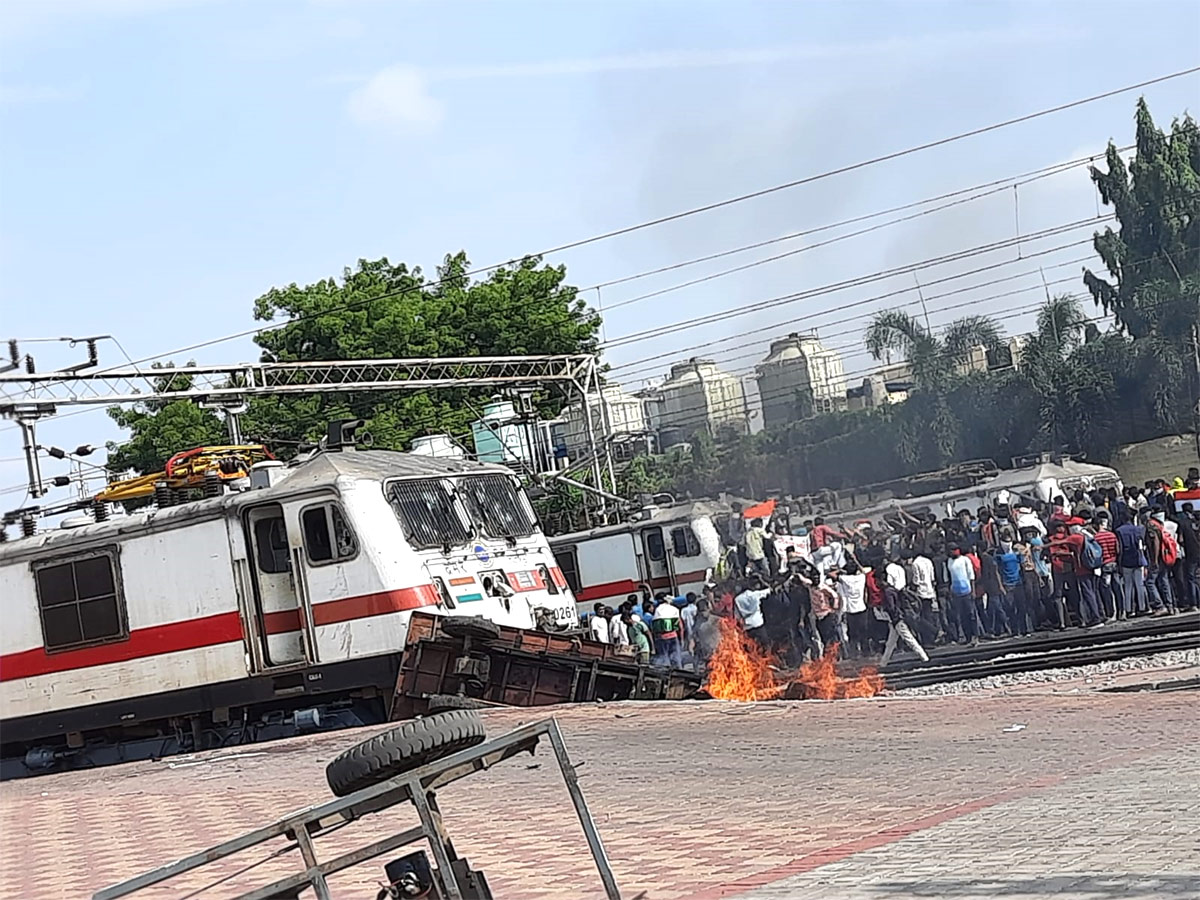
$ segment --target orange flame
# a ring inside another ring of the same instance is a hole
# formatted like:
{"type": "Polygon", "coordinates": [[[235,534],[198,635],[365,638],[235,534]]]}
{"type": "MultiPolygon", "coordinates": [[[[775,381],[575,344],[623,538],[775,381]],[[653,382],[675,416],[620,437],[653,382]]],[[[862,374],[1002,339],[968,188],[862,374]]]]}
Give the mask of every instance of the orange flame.
{"type": "Polygon", "coordinates": [[[837,644],[831,644],[819,659],[803,664],[796,680],[802,687],[804,699],[848,699],[874,696],[883,690],[885,683],[874,666],[864,666],[854,678],[842,678],[836,671],[837,644]]]}
{"type": "Polygon", "coordinates": [[[886,685],[875,667],[865,665],[853,678],[843,678],[836,671],[837,644],[831,645],[819,659],[804,663],[794,677],[787,677],[778,672],[775,657],[763,650],[736,624],[729,620],[721,620],[721,641],[709,662],[706,690],[714,699],[749,701],[773,699],[784,695],[806,699],[843,699],[869,697],[881,692],[886,685]]]}
{"type": "Polygon", "coordinates": [[[776,684],[775,673],[772,667],[772,657],[760,650],[754,640],[748,637],[741,628],[730,620],[724,618],[721,623],[721,638],[717,648],[709,661],[706,689],[711,696],[717,699],[749,701],[777,697],[784,688],[776,684]]]}

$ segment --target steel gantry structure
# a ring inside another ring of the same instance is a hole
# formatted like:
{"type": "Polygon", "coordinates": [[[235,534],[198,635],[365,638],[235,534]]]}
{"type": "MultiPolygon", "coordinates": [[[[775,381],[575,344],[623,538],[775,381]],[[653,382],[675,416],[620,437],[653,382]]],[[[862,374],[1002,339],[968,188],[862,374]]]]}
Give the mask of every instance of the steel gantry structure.
{"type": "Polygon", "coordinates": [[[600,368],[596,356],[586,354],[243,363],[232,365],[196,365],[148,370],[134,366],[95,368],[94,356],[81,367],[38,373],[28,360],[23,372],[16,365],[0,370],[0,416],[14,419],[22,430],[32,496],[44,494],[37,458],[36,423],[66,406],[117,405],[156,401],[189,400],[224,411],[232,444],[243,443],[238,419],[251,397],[352,392],[415,391],[454,388],[494,388],[521,393],[552,387],[562,391],[568,401],[580,403],[589,447],[589,461],[602,516],[606,511],[604,475],[612,482],[614,475],[606,405],[602,402],[600,368]],[[592,405],[600,404],[601,416],[593,416],[592,405]]]}

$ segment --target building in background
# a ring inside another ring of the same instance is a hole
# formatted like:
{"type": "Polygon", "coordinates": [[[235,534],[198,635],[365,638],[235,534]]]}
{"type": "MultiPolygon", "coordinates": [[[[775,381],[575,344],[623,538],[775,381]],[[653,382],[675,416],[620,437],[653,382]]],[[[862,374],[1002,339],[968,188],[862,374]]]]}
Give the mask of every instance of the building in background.
{"type": "Polygon", "coordinates": [[[757,368],[757,385],[763,412],[764,428],[776,428],[821,413],[846,409],[847,385],[840,354],[834,350],[824,348],[816,334],[792,333],[773,342],[767,355],[757,368]]]}
{"type": "Polygon", "coordinates": [[[657,434],[660,448],[665,449],[687,441],[699,431],[715,436],[730,429],[737,434],[747,434],[748,426],[745,393],[741,379],[720,369],[710,360],[694,358],[672,365],[668,379],[657,387],[640,392],[650,428],[657,434]]]}

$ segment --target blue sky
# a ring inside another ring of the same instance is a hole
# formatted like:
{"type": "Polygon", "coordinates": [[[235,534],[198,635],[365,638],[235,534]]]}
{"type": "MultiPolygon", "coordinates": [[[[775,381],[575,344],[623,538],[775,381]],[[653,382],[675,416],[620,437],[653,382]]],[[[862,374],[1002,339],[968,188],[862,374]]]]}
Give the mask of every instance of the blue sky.
{"type": "MultiPolygon", "coordinates": [[[[135,359],[250,327],[252,300],[270,286],[333,276],[360,257],[404,260],[432,270],[445,253],[463,249],[481,265],[818,172],[1197,64],[1200,4],[848,2],[475,2],[115,0],[5,0],[0,3],[0,338],[114,333],[135,359]]],[[[560,255],[573,284],[588,285],[1100,152],[1108,139],[1131,142],[1134,95],[1127,95],[560,255]]],[[[1072,169],[1011,191],[614,310],[605,319],[608,339],[1004,239],[1026,233],[1094,216],[1098,205],[1083,167],[1072,169]]],[[[653,375],[702,346],[731,371],[749,371],[769,340],[797,327],[781,323],[798,317],[845,353],[846,371],[860,378],[871,362],[854,343],[863,320],[833,327],[840,306],[913,285],[908,274],[863,288],[820,296],[611,350],[606,357],[625,381],[653,375]]],[[[934,328],[968,311],[993,313],[1014,333],[1029,329],[1040,276],[930,301],[934,328]],[[940,311],[938,307],[975,299],[976,308],[940,311]],[[1023,289],[1022,296],[987,300],[1000,290],[1023,289]]],[[[606,305],[804,244],[802,240],[602,290],[606,305]]],[[[98,410],[44,425],[42,443],[101,442],[121,435],[98,410]]],[[[1193,76],[1146,89],[1151,108],[1162,124],[1197,104],[1200,78],[1193,76]]],[[[1047,265],[1047,279],[1076,276],[1085,245],[995,271],[993,278],[1047,265]]],[[[0,489],[24,481],[16,429],[0,424],[0,489]]],[[[192,354],[203,363],[255,359],[255,346],[242,339],[192,354]]],[[[1016,256],[1010,249],[919,272],[927,282],[1016,256]]],[[[75,361],[79,352],[54,344],[28,345],[44,370],[75,361]]],[[[1085,229],[1023,245],[1025,254],[1089,236],[1085,229]]],[[[858,306],[854,314],[916,300],[915,294],[858,306]]],[[[928,290],[932,295],[987,280],[980,275],[928,290]]],[[[107,344],[101,360],[117,364],[121,354],[107,344]]]]}

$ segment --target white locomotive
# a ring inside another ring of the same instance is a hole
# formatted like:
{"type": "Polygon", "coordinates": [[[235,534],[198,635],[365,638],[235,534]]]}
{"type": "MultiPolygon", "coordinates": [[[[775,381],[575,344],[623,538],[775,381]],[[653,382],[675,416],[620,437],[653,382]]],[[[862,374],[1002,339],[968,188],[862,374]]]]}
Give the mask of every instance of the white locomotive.
{"type": "Polygon", "coordinates": [[[386,720],[412,609],[480,617],[518,628],[577,626],[576,603],[516,477],[505,467],[401,453],[347,449],[323,451],[298,465],[258,462],[235,489],[217,488],[210,497],[0,543],[0,593],[5,617],[0,639],[0,724],[4,776],[231,744],[342,720],[342,725],[386,720]]]}

